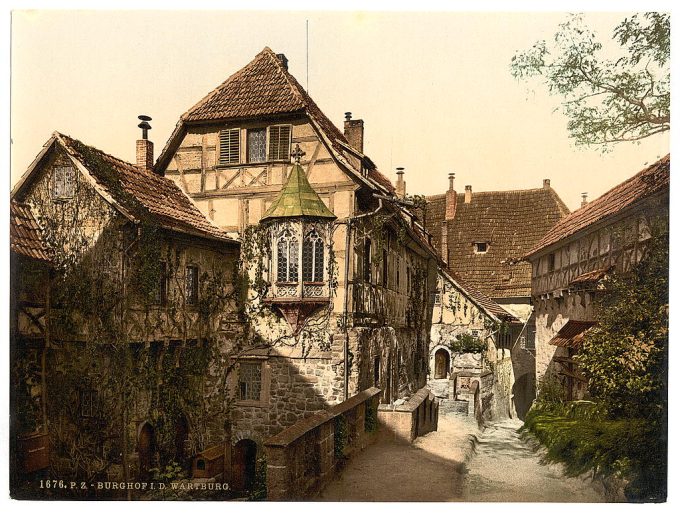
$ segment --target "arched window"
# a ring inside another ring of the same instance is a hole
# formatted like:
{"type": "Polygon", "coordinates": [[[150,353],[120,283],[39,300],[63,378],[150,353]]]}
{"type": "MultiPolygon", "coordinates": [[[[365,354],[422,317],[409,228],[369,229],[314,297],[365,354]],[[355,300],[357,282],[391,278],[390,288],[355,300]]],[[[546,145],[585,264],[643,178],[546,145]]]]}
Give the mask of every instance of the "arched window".
{"type": "Polygon", "coordinates": [[[304,282],[323,282],[324,249],[323,241],[316,230],[312,230],[306,236],[303,243],[302,268],[304,282]]]}
{"type": "Polygon", "coordinates": [[[284,230],[278,239],[277,250],[277,282],[298,282],[298,258],[299,252],[297,239],[287,230],[284,230]]]}

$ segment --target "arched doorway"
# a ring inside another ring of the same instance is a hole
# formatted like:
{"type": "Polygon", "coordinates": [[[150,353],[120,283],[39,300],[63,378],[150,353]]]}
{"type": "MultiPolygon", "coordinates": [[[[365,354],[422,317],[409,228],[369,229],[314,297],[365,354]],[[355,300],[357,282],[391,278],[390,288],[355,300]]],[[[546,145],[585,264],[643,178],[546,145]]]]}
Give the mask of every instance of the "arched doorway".
{"type": "Polygon", "coordinates": [[[180,414],[175,421],[175,461],[181,465],[183,465],[187,458],[186,447],[189,437],[189,424],[185,414],[180,414]]]}
{"type": "Polygon", "coordinates": [[[434,379],[445,379],[448,377],[450,370],[450,356],[447,350],[443,348],[439,348],[435,353],[435,360],[434,379]]]}
{"type": "Polygon", "coordinates": [[[141,428],[138,437],[137,450],[139,457],[139,469],[140,479],[148,479],[150,476],[150,470],[153,466],[153,457],[155,450],[154,431],[152,426],[146,421],[141,428]]]}
{"type": "Polygon", "coordinates": [[[253,440],[247,439],[242,439],[235,445],[232,458],[232,488],[236,491],[243,491],[252,489],[255,479],[257,455],[257,445],[253,440]]]}

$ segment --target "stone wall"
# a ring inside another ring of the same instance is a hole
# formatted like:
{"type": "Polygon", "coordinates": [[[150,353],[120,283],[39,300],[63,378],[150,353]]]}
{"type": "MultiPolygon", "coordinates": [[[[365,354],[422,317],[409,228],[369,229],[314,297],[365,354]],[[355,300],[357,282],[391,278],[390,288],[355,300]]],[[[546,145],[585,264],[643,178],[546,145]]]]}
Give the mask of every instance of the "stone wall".
{"type": "Polygon", "coordinates": [[[389,405],[385,404],[378,406],[378,417],[381,431],[385,436],[398,441],[410,443],[418,437],[437,430],[439,411],[439,401],[426,386],[406,401],[400,404],[389,405]]]}
{"type": "Polygon", "coordinates": [[[377,427],[377,407],[380,390],[376,388],[370,388],[331,408],[300,421],[264,442],[267,461],[267,499],[274,501],[304,499],[312,495],[331,479],[340,464],[354,452],[363,448],[372,440],[372,434],[377,427]]]}

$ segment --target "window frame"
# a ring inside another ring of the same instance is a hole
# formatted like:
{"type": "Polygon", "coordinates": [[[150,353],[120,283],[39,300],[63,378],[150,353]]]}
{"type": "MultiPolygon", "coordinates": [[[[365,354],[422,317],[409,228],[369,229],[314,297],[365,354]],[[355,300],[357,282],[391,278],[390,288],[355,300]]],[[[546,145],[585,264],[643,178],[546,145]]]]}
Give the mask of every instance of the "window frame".
{"type": "Polygon", "coordinates": [[[234,374],[234,378],[232,382],[233,390],[233,394],[236,404],[244,406],[252,406],[261,407],[266,406],[269,400],[269,388],[270,384],[266,357],[254,356],[245,356],[235,360],[237,365],[234,374]],[[241,399],[241,379],[241,364],[252,365],[258,365],[260,369],[260,390],[258,399],[241,399]]]}
{"type": "Polygon", "coordinates": [[[363,278],[365,283],[372,283],[372,240],[367,236],[364,240],[364,245],[362,257],[363,269],[363,278]]]}
{"type": "Polygon", "coordinates": [[[268,127],[255,127],[246,129],[246,163],[251,164],[262,164],[268,162],[268,127]],[[264,136],[264,148],[262,156],[262,160],[251,160],[251,147],[250,134],[257,132],[262,132],[264,136]]]}
{"type": "Polygon", "coordinates": [[[241,153],[241,128],[237,127],[228,127],[220,130],[218,136],[218,143],[217,165],[222,166],[238,165],[242,164],[241,153]],[[229,134],[229,140],[228,144],[229,160],[223,160],[224,149],[223,146],[224,142],[223,137],[224,134],[229,134]],[[231,155],[232,145],[232,139],[235,136],[234,140],[236,145],[235,156],[231,155]]]}
{"type": "Polygon", "coordinates": [[[168,303],[169,277],[167,262],[162,260],[159,263],[161,267],[156,288],[154,300],[154,304],[161,306],[166,306],[168,303]]]}
{"type": "Polygon", "coordinates": [[[302,248],[302,279],[303,283],[320,284],[325,282],[325,256],[326,252],[324,239],[315,228],[312,228],[303,239],[302,248]],[[311,251],[311,260],[305,260],[306,251],[311,251]],[[309,261],[311,265],[311,269],[307,269],[306,262],[309,261]],[[320,268],[317,268],[319,264],[319,256],[320,258],[320,268]],[[311,249],[308,248],[311,242],[311,249]],[[320,247],[320,256],[318,253],[320,247]],[[314,235],[315,239],[311,240],[314,235]],[[320,276],[316,275],[320,272],[320,276]],[[309,270],[310,274],[307,274],[309,270]]]}
{"type": "Polygon", "coordinates": [[[474,242],[473,243],[473,252],[476,254],[486,254],[488,251],[489,247],[489,243],[484,241],[476,241],[474,242]],[[480,249],[481,245],[485,249],[480,249]]]}
{"type": "Polygon", "coordinates": [[[290,160],[292,140],[292,124],[275,124],[266,126],[267,133],[266,162],[289,162],[290,160]],[[287,136],[287,143],[285,155],[281,156],[281,130],[285,128],[288,131],[287,136]],[[274,148],[272,133],[274,130],[278,131],[276,142],[278,150],[275,155],[273,149],[274,148]]]}
{"type": "Polygon", "coordinates": [[[75,183],[76,179],[75,174],[75,167],[65,164],[53,166],[51,180],[51,199],[57,201],[65,201],[73,198],[75,193],[75,183]],[[70,181],[66,179],[70,177],[70,181]]]}
{"type": "Polygon", "coordinates": [[[284,229],[278,235],[276,241],[276,284],[298,284],[300,280],[300,246],[297,235],[289,229],[284,229]],[[285,280],[279,279],[281,275],[282,262],[281,243],[285,242],[285,280]],[[294,279],[290,279],[292,274],[291,270],[293,261],[295,266],[295,274],[294,279]],[[294,258],[290,257],[295,252],[294,258]]]}

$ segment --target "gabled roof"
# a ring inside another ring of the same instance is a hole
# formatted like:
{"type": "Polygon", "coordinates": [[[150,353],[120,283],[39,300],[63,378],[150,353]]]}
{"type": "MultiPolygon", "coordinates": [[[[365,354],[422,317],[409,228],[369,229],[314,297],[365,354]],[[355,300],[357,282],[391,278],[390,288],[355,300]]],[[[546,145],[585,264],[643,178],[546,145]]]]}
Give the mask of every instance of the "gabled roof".
{"type": "Polygon", "coordinates": [[[455,273],[446,270],[442,270],[443,276],[461,292],[469,298],[476,306],[482,310],[489,316],[498,321],[515,322],[520,321],[516,317],[483,293],[466,284],[463,279],[455,273]]]}
{"type": "Polygon", "coordinates": [[[50,148],[57,144],[64,149],[77,167],[91,182],[93,186],[107,202],[132,221],[149,221],[171,231],[238,244],[235,240],[209,221],[198,209],[193,202],[173,181],[137,167],[61,133],[55,131],[52,137],[46,144],[45,148],[31,166],[12,193],[13,197],[21,198],[21,193],[31,181],[31,175],[39,168],[39,164],[50,148]]]}
{"type": "Polygon", "coordinates": [[[15,200],[11,200],[10,207],[10,248],[12,252],[37,260],[50,263],[51,259],[42,237],[41,230],[32,213],[29,205],[19,202],[15,200]]]}
{"type": "Polygon", "coordinates": [[[261,222],[269,221],[278,218],[305,217],[333,219],[337,218],[326,206],[311,186],[301,165],[297,162],[293,167],[286,183],[275,200],[262,218],[261,222]]]}
{"type": "Polygon", "coordinates": [[[187,124],[224,121],[299,113],[307,115],[340,163],[353,174],[356,179],[373,188],[378,187],[392,194],[395,190],[388,178],[378,171],[369,159],[362,161],[368,170],[366,176],[353,166],[350,157],[357,156],[342,145],[350,146],[343,133],[330,121],[288,70],[281,60],[269,47],[265,47],[250,63],[235,73],[182,115],[173,133],[158,159],[155,167],[161,170],[165,167],[187,124]]]}
{"type": "MultiPolygon", "coordinates": [[[[530,296],[531,284],[531,264],[519,261],[569,210],[551,187],[534,189],[485,192],[473,192],[470,203],[465,203],[465,194],[456,194],[456,208],[454,220],[447,223],[448,268],[460,276],[467,284],[493,299],[530,296]],[[475,253],[473,247],[474,242],[484,242],[488,244],[486,253],[475,253]]],[[[441,253],[442,223],[445,219],[446,207],[446,194],[427,197],[425,212],[425,227],[432,235],[434,245],[441,253]]]]}
{"type": "Polygon", "coordinates": [[[621,183],[599,197],[565,217],[548,232],[541,239],[526,255],[528,257],[569,236],[601,220],[615,215],[648,197],[665,190],[669,191],[670,181],[670,153],[658,161],[644,169],[629,179],[621,183]]]}

